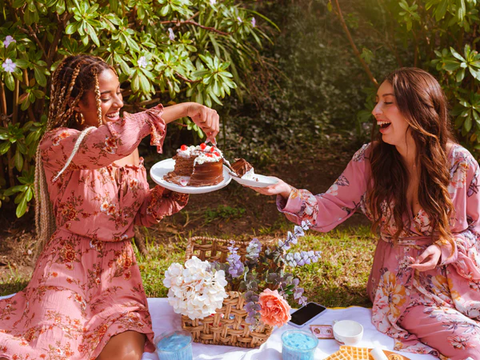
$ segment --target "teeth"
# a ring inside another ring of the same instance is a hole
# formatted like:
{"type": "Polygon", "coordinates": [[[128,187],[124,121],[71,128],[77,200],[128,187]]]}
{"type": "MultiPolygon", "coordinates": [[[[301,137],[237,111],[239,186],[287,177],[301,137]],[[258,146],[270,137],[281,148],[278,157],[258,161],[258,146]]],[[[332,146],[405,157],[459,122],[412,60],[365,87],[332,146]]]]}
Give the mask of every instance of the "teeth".
{"type": "Polygon", "coordinates": [[[119,112],[115,112],[117,113],[110,114],[106,114],[106,116],[110,118],[114,118],[118,116],[119,116],[119,112]]]}
{"type": "Polygon", "coordinates": [[[386,122],[381,121],[377,122],[377,125],[381,126],[385,125],[390,124],[390,122],[386,122]]]}

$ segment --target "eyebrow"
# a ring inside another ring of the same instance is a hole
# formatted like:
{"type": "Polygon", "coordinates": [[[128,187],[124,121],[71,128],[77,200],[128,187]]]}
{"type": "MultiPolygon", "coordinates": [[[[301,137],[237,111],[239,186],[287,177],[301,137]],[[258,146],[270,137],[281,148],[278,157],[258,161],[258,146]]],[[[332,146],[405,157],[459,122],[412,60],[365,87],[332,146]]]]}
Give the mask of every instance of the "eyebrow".
{"type": "MultiPolygon", "coordinates": [[[[396,96],[392,93],[385,93],[387,94],[383,94],[382,97],[391,96],[396,96]]],[[[377,98],[380,96],[376,95],[376,99],[377,98]]]]}
{"type": "Polygon", "coordinates": [[[106,90],[108,91],[104,91],[100,93],[102,95],[107,93],[111,93],[111,90],[106,90]]]}

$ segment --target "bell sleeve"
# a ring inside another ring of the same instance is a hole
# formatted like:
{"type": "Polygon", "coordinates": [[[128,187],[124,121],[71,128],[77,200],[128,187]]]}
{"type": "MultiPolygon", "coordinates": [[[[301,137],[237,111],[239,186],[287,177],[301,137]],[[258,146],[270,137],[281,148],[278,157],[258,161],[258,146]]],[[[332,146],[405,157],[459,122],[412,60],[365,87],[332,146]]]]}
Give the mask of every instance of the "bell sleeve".
{"type": "Polygon", "coordinates": [[[167,190],[162,187],[157,185],[149,191],[148,195],[145,198],[143,203],[135,217],[135,225],[139,225],[149,227],[162,220],[166,216],[170,216],[178,212],[186,206],[189,198],[188,194],[183,194],[167,190]]]}
{"type": "Polygon", "coordinates": [[[323,232],[327,232],[334,228],[354,214],[360,204],[361,200],[367,189],[368,182],[370,178],[370,164],[367,157],[370,148],[370,144],[365,144],[361,149],[357,151],[343,172],[326,193],[314,195],[307,190],[303,190],[293,189],[288,199],[278,196],[277,199],[277,207],[279,211],[284,213],[289,220],[295,223],[299,224],[303,221],[309,221],[311,229],[323,232]]]}
{"type": "Polygon", "coordinates": [[[161,153],[166,130],[166,125],[162,117],[163,105],[158,106],[136,114],[125,113],[123,118],[117,121],[107,123],[89,131],[80,144],[76,144],[81,131],[68,128],[58,128],[46,133],[40,145],[43,164],[53,172],[58,172],[63,168],[76,145],[78,150],[66,170],[93,169],[101,168],[110,164],[114,161],[129,155],[137,148],[141,140],[150,133],[151,137],[151,145],[157,146],[157,151],[161,153]]]}
{"type": "Polygon", "coordinates": [[[453,243],[443,240],[438,241],[435,243],[441,247],[442,253],[440,261],[440,265],[452,264],[461,276],[470,279],[480,280],[479,256],[477,248],[478,246],[477,242],[480,236],[480,197],[479,190],[480,172],[478,163],[467,150],[460,148],[460,150],[456,150],[455,160],[451,170],[451,178],[449,190],[454,206],[454,212],[451,231],[453,236],[453,243]]]}

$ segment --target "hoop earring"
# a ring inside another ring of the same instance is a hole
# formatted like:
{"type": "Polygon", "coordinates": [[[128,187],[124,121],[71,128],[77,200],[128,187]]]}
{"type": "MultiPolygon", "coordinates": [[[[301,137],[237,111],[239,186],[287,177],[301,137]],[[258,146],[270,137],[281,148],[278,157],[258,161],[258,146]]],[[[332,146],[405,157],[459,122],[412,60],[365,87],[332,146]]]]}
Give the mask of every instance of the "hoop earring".
{"type": "Polygon", "coordinates": [[[77,112],[76,115],[76,121],[79,125],[83,125],[85,121],[83,114],[81,112],[77,112]]]}

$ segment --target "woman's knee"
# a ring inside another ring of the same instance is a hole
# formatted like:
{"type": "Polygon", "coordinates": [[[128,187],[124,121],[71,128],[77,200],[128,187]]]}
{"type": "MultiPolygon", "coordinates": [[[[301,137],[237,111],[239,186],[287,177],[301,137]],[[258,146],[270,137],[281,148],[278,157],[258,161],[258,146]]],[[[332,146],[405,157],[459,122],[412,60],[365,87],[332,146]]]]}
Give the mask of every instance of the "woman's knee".
{"type": "Polygon", "coordinates": [[[139,360],[142,358],[146,336],[145,335],[134,331],[128,331],[112,337],[97,358],[97,360],[107,360],[111,359],[122,360],[139,360]]]}

